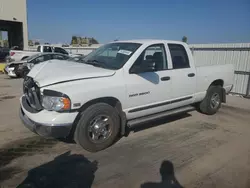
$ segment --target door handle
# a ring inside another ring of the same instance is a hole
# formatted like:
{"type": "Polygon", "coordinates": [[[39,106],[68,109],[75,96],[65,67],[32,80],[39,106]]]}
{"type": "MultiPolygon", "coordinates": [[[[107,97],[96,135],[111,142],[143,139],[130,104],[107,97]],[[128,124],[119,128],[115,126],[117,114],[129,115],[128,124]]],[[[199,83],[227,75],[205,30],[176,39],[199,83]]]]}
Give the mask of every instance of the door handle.
{"type": "Polygon", "coordinates": [[[166,81],[170,80],[170,77],[168,76],[164,77],[161,78],[162,81],[166,81]]]}
{"type": "Polygon", "coordinates": [[[189,72],[188,77],[194,77],[195,75],[195,73],[190,73],[189,72]]]}

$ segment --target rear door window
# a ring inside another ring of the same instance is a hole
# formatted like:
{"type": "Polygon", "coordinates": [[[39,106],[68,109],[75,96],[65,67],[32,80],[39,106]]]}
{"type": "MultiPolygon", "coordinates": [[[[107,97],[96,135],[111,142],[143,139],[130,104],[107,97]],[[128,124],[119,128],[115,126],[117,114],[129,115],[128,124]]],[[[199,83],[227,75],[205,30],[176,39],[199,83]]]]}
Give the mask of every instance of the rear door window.
{"type": "Polygon", "coordinates": [[[173,69],[177,69],[190,68],[189,60],[187,54],[187,53],[183,45],[179,44],[168,44],[168,45],[170,52],[173,65],[173,69]]]}

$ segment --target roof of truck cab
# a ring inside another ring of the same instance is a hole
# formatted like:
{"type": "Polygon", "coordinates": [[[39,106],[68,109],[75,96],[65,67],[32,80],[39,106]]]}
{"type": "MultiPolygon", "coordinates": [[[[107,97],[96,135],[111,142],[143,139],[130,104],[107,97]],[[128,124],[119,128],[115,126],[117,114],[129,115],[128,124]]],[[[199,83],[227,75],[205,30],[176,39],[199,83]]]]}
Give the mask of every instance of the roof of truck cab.
{"type": "Polygon", "coordinates": [[[36,55],[49,55],[54,54],[67,56],[68,55],[56,52],[40,52],[36,55]]]}
{"type": "Polygon", "coordinates": [[[169,43],[180,44],[184,44],[183,42],[179,41],[165,40],[149,39],[139,39],[137,40],[125,40],[110,42],[113,43],[122,43],[120,42],[129,43],[133,43],[148,44],[163,43],[169,43]]]}

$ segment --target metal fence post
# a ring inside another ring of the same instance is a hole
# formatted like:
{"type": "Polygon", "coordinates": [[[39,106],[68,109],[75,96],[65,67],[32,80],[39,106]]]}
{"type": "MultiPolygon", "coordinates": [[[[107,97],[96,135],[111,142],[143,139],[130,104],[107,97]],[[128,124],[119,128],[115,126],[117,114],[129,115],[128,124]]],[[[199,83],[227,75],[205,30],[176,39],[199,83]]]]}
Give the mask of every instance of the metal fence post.
{"type": "Polygon", "coordinates": [[[250,96],[250,73],[248,76],[248,82],[247,85],[248,83],[247,87],[246,92],[246,97],[249,98],[250,96]]]}

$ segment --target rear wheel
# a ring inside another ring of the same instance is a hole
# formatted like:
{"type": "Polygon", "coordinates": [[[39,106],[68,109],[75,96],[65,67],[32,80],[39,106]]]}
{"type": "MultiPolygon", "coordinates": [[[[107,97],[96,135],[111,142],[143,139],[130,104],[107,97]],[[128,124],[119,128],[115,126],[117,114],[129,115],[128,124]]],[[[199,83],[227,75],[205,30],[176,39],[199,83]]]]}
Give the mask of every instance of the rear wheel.
{"type": "Polygon", "coordinates": [[[119,134],[120,126],[120,120],[119,115],[115,109],[111,106],[105,103],[99,103],[92,105],[85,110],[84,110],[78,123],[75,131],[74,136],[75,141],[85,149],[91,152],[96,152],[104,149],[108,147],[114,143],[117,138],[119,134]]]}
{"type": "Polygon", "coordinates": [[[221,107],[222,95],[222,87],[220,86],[210,86],[207,91],[206,97],[203,100],[199,105],[199,110],[203,113],[208,115],[212,115],[216,113],[219,109],[221,107]]]}

